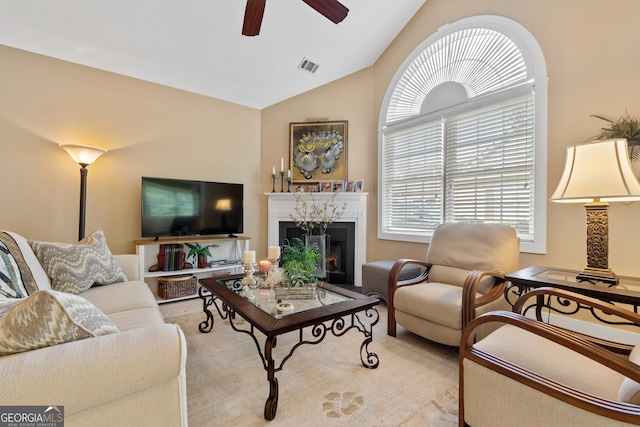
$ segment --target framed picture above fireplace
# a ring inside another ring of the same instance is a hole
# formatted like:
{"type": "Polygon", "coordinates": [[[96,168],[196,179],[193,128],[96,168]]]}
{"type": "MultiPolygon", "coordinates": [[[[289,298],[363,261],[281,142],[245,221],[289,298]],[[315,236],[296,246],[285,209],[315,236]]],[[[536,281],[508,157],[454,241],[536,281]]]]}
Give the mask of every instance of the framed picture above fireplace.
{"type": "Polygon", "coordinates": [[[347,175],[348,121],[328,121],[326,122],[308,122],[290,123],[290,168],[292,172],[292,183],[298,183],[320,181],[346,181],[347,175]]]}

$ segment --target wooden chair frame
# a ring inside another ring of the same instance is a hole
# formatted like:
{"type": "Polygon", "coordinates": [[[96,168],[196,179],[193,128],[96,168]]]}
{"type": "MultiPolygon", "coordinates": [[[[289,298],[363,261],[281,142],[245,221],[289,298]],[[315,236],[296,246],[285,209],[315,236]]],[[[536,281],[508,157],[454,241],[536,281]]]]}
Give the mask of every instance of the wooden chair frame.
{"type": "Polygon", "coordinates": [[[487,313],[472,320],[463,331],[459,354],[459,426],[467,426],[464,420],[464,379],[463,360],[469,359],[491,370],[508,377],[526,386],[582,409],[605,417],[640,426],[640,406],[606,399],[576,389],[548,378],[473,347],[477,330],[481,325],[494,322],[512,325],[535,334],[581,354],[635,381],[640,383],[640,367],[621,355],[628,355],[633,347],[628,345],[592,337],[543,322],[540,314],[540,310],[536,309],[537,319],[526,317],[520,314],[527,301],[533,297],[542,304],[545,296],[555,296],[601,310],[607,314],[615,315],[640,326],[640,315],[609,303],[560,289],[544,287],[525,293],[516,301],[512,312],[498,311],[487,313]]]}
{"type": "MultiPolygon", "coordinates": [[[[505,288],[507,283],[503,275],[498,273],[478,270],[473,270],[467,277],[463,286],[462,307],[462,325],[463,329],[472,320],[476,317],[476,310],[477,308],[503,297],[505,288]],[[497,279],[489,292],[476,298],[477,289],[481,280],[487,276],[491,276],[497,279]]],[[[411,259],[401,259],[395,262],[389,273],[388,286],[388,293],[389,297],[388,308],[388,327],[387,333],[391,336],[396,336],[396,329],[395,310],[393,302],[396,290],[404,286],[411,286],[427,282],[432,264],[422,261],[411,259]],[[402,281],[397,281],[403,267],[408,264],[413,264],[418,265],[424,268],[423,273],[414,278],[402,281]]]]}

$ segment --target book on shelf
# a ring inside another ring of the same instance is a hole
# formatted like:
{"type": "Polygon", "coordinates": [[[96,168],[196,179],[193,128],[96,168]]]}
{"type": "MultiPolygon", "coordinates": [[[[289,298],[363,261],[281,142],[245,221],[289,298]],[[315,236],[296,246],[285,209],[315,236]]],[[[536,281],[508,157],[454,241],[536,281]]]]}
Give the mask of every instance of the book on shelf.
{"type": "Polygon", "coordinates": [[[175,271],[185,269],[185,256],[183,244],[161,244],[159,247],[159,251],[157,255],[157,263],[148,269],[151,271],[175,271]]]}

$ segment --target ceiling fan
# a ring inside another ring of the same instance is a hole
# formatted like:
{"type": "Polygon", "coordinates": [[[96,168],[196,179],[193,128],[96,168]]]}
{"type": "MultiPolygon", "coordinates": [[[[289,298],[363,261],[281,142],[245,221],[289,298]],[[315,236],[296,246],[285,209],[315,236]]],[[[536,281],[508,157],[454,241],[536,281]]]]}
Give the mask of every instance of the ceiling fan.
{"type": "MultiPolygon", "coordinates": [[[[247,0],[243,25],[242,34],[246,36],[255,36],[259,34],[264,12],[266,0],[247,0]]],[[[340,22],[347,16],[349,9],[336,0],[302,0],[321,14],[336,24],[340,22]]]]}

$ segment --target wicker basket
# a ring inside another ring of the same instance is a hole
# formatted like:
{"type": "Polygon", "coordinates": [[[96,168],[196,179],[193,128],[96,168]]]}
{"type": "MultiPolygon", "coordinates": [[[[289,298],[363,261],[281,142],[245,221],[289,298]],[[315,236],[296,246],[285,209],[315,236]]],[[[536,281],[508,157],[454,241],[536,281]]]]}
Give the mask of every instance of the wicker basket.
{"type": "Polygon", "coordinates": [[[197,278],[193,275],[182,275],[180,276],[162,277],[158,279],[158,295],[163,299],[170,299],[193,295],[196,293],[197,287],[197,278]]]}

